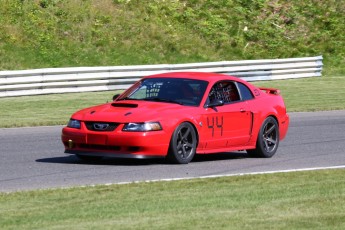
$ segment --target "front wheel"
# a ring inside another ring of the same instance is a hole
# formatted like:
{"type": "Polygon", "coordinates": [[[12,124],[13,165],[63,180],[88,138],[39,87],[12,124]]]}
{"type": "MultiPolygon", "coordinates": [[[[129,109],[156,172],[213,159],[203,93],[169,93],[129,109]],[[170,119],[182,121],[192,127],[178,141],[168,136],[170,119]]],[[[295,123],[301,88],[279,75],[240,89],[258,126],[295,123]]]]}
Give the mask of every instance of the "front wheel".
{"type": "Polygon", "coordinates": [[[167,157],[171,162],[181,164],[188,164],[193,158],[195,154],[196,150],[197,142],[196,133],[193,126],[189,123],[187,122],[183,122],[185,123],[180,124],[175,130],[172,136],[170,143],[168,155],[167,157]]]}
{"type": "Polygon", "coordinates": [[[259,132],[258,139],[257,137],[256,149],[251,150],[247,150],[247,151],[249,155],[254,157],[269,158],[273,156],[276,152],[279,144],[279,129],[277,121],[272,117],[267,117],[269,118],[266,118],[261,127],[259,132]]]}

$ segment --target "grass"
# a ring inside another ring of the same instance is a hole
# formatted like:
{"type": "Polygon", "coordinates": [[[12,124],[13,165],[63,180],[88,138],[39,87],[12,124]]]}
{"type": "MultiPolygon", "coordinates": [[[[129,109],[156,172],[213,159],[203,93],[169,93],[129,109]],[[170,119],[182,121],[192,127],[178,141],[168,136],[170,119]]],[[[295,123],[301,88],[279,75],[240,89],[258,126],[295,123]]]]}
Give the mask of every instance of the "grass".
{"type": "Polygon", "coordinates": [[[11,70],[56,67],[79,66],[107,66],[168,63],[183,63],[230,60],[303,57],[323,55],[326,68],[329,74],[345,73],[344,57],[345,29],[344,18],[345,2],[334,0],[327,1],[313,0],[309,1],[245,0],[224,1],[210,0],[177,1],[121,0],[37,0],[33,1],[13,0],[1,0],[0,17],[0,70],[11,70]]]}
{"type": "MultiPolygon", "coordinates": [[[[230,60],[301,57],[323,55],[324,59],[324,72],[328,77],[271,82],[259,82],[254,84],[275,87],[281,89],[289,111],[310,111],[344,109],[345,61],[344,57],[345,41],[345,29],[343,9],[345,9],[345,1],[302,1],[294,0],[286,2],[271,0],[218,1],[214,0],[170,1],[108,0],[101,1],[91,0],[37,0],[33,1],[13,0],[1,0],[0,15],[0,70],[10,70],[55,67],[80,66],[106,66],[169,63],[185,63],[230,60]]],[[[112,92],[68,94],[7,98],[0,98],[0,127],[15,127],[45,125],[58,125],[65,124],[73,112],[81,108],[105,102],[111,98],[112,92]]]]}
{"type": "MultiPolygon", "coordinates": [[[[195,0],[190,1],[88,0],[37,0],[33,1],[13,0],[0,0],[0,70],[7,70],[75,66],[100,66],[168,63],[183,63],[230,60],[301,57],[323,55],[326,77],[305,79],[254,83],[258,85],[281,88],[289,112],[345,109],[345,67],[344,51],[345,47],[344,1],[301,1],[251,0],[237,1],[195,0]]],[[[0,229],[7,229],[165,229],[345,229],[344,170],[324,171],[183,181],[104,186],[0,194],[0,229]]],[[[12,127],[65,124],[74,110],[109,101],[115,92],[99,92],[95,93],[63,94],[0,99],[0,127],[12,127]]]]}
{"type": "MultiPolygon", "coordinates": [[[[94,105],[104,103],[111,100],[112,96],[118,92],[107,91],[105,92],[97,92],[62,94],[35,96],[12,97],[6,98],[0,98],[0,127],[16,127],[29,126],[52,125],[61,125],[66,124],[70,116],[75,112],[80,109],[94,105]]],[[[256,82],[254,84],[258,86],[274,87],[280,89],[285,100],[288,112],[305,111],[338,110],[345,109],[345,104],[343,100],[345,97],[345,76],[326,76],[322,77],[276,81],[256,82]]]]}
{"type": "Polygon", "coordinates": [[[280,89],[285,101],[287,108],[288,112],[315,111],[337,110],[341,110],[345,109],[344,96],[345,98],[345,76],[325,76],[321,77],[313,78],[298,79],[294,79],[275,81],[259,82],[253,83],[258,86],[272,87],[280,89]]]}
{"type": "Polygon", "coordinates": [[[240,176],[211,179],[197,179],[184,181],[139,183],[120,185],[102,186],[9,193],[0,193],[0,229],[7,229],[118,229],[345,229],[345,192],[344,169],[291,173],[281,173],[268,175],[240,176]]]}
{"type": "Polygon", "coordinates": [[[37,96],[27,96],[10,98],[0,98],[0,106],[2,109],[0,112],[0,127],[11,127],[34,126],[59,125],[67,123],[70,117],[76,110],[98,104],[105,103],[112,100],[112,96],[116,94],[117,91],[108,91],[104,92],[81,93],[61,94],[56,94],[37,96]]]}

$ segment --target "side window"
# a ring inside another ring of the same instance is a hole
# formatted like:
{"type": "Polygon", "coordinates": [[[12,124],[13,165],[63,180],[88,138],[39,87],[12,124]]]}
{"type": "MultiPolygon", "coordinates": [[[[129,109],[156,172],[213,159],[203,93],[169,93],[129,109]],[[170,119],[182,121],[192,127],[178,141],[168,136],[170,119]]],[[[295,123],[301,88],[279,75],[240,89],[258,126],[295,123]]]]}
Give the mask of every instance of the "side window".
{"type": "Polygon", "coordinates": [[[238,82],[238,85],[240,92],[242,100],[249,100],[253,98],[253,96],[249,88],[243,84],[238,82]]]}
{"type": "Polygon", "coordinates": [[[219,82],[214,85],[211,90],[209,96],[209,101],[211,102],[216,99],[221,100],[225,103],[228,103],[240,100],[240,97],[236,86],[234,82],[228,81],[222,81],[224,82],[219,82]]]}

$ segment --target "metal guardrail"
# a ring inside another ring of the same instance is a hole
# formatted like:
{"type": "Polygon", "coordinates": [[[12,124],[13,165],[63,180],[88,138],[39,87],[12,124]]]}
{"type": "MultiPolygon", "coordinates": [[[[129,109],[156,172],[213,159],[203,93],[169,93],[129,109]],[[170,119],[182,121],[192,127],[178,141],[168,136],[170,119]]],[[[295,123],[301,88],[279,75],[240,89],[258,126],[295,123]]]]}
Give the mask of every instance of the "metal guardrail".
{"type": "Polygon", "coordinates": [[[0,97],[62,93],[79,92],[100,91],[121,89],[125,89],[141,78],[148,75],[166,72],[179,71],[193,71],[222,73],[238,77],[248,81],[252,81],[273,80],[321,76],[323,56],[298,58],[280,59],[250,60],[240,61],[229,61],[202,63],[178,64],[169,65],[167,64],[155,65],[126,66],[104,67],[86,67],[64,68],[55,68],[12,71],[0,71],[0,97]]]}

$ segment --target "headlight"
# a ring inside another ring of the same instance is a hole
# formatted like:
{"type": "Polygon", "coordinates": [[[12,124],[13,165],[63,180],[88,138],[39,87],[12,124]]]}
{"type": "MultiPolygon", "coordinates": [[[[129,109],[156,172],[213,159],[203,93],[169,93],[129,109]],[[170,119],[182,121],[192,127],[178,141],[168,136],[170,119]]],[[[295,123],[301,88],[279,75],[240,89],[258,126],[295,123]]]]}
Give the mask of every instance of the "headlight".
{"type": "Polygon", "coordinates": [[[122,130],[125,131],[141,132],[152,131],[157,131],[162,130],[162,128],[159,122],[149,122],[145,123],[131,123],[125,124],[125,125],[122,130]]]}
{"type": "Polygon", "coordinates": [[[70,119],[67,125],[67,127],[79,129],[81,128],[81,122],[79,120],[71,119],[70,119]]]}

